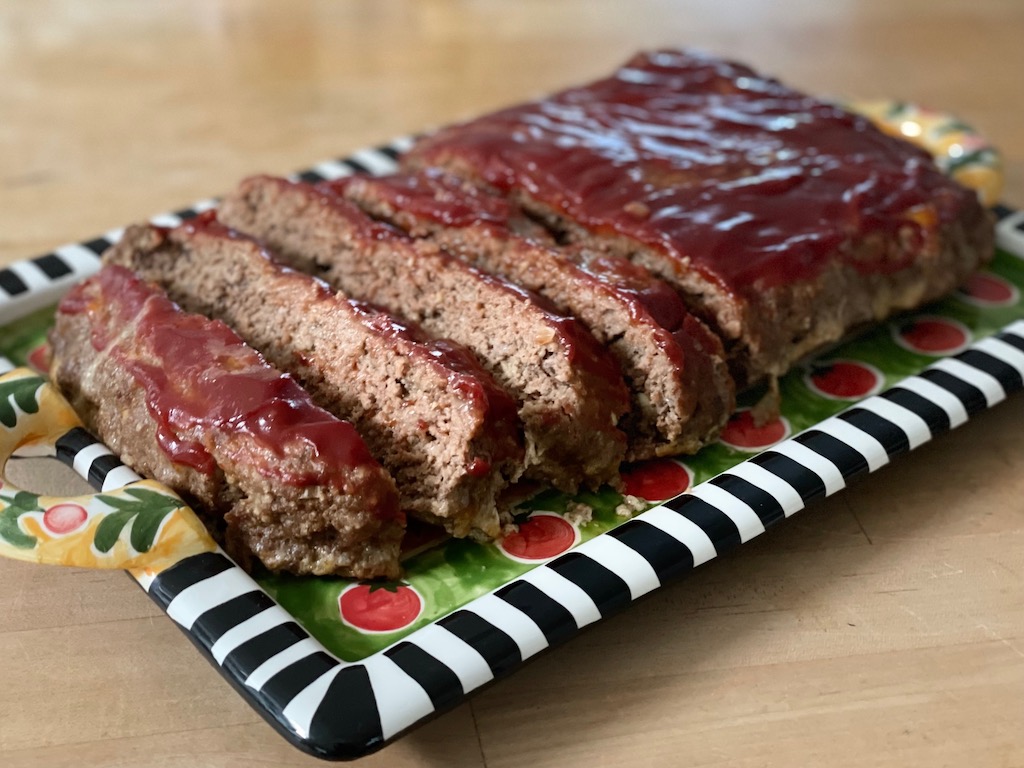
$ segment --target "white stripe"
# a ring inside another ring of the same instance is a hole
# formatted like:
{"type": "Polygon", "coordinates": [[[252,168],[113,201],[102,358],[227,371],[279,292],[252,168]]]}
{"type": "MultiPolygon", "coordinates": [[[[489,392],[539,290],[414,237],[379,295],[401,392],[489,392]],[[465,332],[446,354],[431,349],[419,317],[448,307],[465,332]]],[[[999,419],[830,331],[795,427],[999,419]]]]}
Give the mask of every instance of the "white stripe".
{"type": "Polygon", "coordinates": [[[701,499],[715,508],[722,512],[734,522],[740,535],[741,542],[745,542],[759,535],[764,532],[764,525],[756,513],[750,506],[727,491],[713,484],[705,483],[695,487],[690,491],[691,495],[701,499]]]}
{"type": "Polygon", "coordinates": [[[531,618],[517,608],[492,594],[488,594],[481,597],[465,606],[465,610],[476,614],[510,636],[517,645],[524,660],[548,647],[547,641],[543,633],[531,618]]]}
{"type": "Polygon", "coordinates": [[[217,207],[219,203],[216,198],[206,198],[208,199],[200,200],[189,207],[198,214],[217,207]]]}
{"type": "Polygon", "coordinates": [[[607,568],[625,581],[629,588],[631,599],[635,600],[661,586],[661,582],[649,561],[636,551],[613,536],[599,536],[579,546],[578,550],[607,568]]]}
{"type": "Polygon", "coordinates": [[[287,667],[323,649],[323,648],[314,638],[306,637],[291,645],[265,661],[256,668],[244,681],[246,686],[258,691],[272,678],[287,667]]]}
{"type": "Polygon", "coordinates": [[[541,566],[521,576],[522,581],[532,584],[567,609],[572,615],[579,628],[600,620],[602,616],[596,605],[587,593],[581,588],[555,571],[546,566],[541,566]]]}
{"type": "Polygon", "coordinates": [[[394,172],[397,166],[394,160],[387,156],[373,149],[363,149],[351,155],[352,159],[364,166],[374,175],[380,175],[394,172]]]}
{"type": "Polygon", "coordinates": [[[899,382],[894,388],[903,388],[919,395],[943,410],[949,418],[951,428],[957,427],[968,421],[968,414],[962,402],[957,397],[947,390],[928,380],[915,375],[906,378],[899,382]]]}
{"type": "Polygon", "coordinates": [[[168,212],[153,216],[149,219],[150,223],[157,226],[170,227],[175,227],[181,224],[183,220],[175,214],[168,212]]]}
{"type": "Polygon", "coordinates": [[[93,462],[98,458],[103,456],[112,455],[112,451],[104,445],[100,443],[94,443],[81,450],[75,457],[72,465],[75,472],[84,478],[88,478],[88,471],[93,462]]]}
{"type": "Polygon", "coordinates": [[[292,616],[276,604],[268,608],[236,625],[219,637],[210,650],[211,655],[218,664],[222,664],[227,655],[248,640],[275,627],[293,620],[292,616]]]}
{"type": "Polygon", "coordinates": [[[452,670],[459,679],[465,694],[483,685],[493,678],[489,665],[478,652],[459,638],[436,624],[431,624],[422,628],[406,639],[411,642],[452,670]]]}
{"type": "Polygon", "coordinates": [[[172,619],[186,629],[190,629],[196,618],[206,611],[242,594],[259,588],[249,575],[236,566],[226,570],[190,586],[177,595],[168,605],[166,612],[172,619]]]}
{"type": "Polygon", "coordinates": [[[30,261],[23,260],[10,263],[6,265],[9,270],[17,275],[23,281],[30,291],[37,291],[44,288],[49,287],[52,283],[51,279],[38,267],[30,261]]]}
{"type": "Polygon", "coordinates": [[[283,717],[291,724],[296,734],[301,738],[308,738],[312,719],[318,710],[331,684],[340,671],[347,665],[343,663],[326,672],[311,683],[293,698],[284,708],[282,712],[283,717]]]}
{"type": "Polygon", "coordinates": [[[315,166],[313,170],[328,180],[333,180],[351,175],[353,172],[351,168],[342,164],[337,161],[325,161],[315,166]]]}
{"type": "Polygon", "coordinates": [[[114,244],[121,240],[125,231],[125,227],[111,230],[103,235],[104,238],[108,240],[112,244],[114,244]]]}
{"type": "Polygon", "coordinates": [[[1024,338],[1024,320],[1018,320],[1004,327],[1003,331],[1019,336],[1024,338]]]}
{"type": "Polygon", "coordinates": [[[1013,252],[1019,257],[1024,256],[1024,234],[1017,229],[1017,225],[1024,221],[1024,212],[1016,212],[1001,220],[996,226],[997,244],[1002,248],[1013,252]]]}
{"type": "MultiPolygon", "coordinates": [[[[723,474],[730,474],[741,478],[749,482],[756,487],[770,494],[782,508],[783,514],[787,517],[804,508],[805,503],[798,492],[788,483],[763,467],[748,461],[734,466],[723,474]]],[[[773,446],[771,450],[776,450],[777,446],[773,446]]]]}
{"type": "Polygon", "coordinates": [[[112,490],[121,488],[131,483],[141,480],[141,478],[136,472],[126,465],[122,465],[112,469],[105,477],[102,486],[102,491],[106,492],[112,490]]]}
{"type": "Polygon", "coordinates": [[[0,356],[0,374],[4,374],[14,369],[15,367],[11,361],[7,357],[0,356]]]}
{"type": "Polygon", "coordinates": [[[399,733],[434,711],[433,705],[426,691],[391,659],[383,654],[378,654],[365,659],[364,664],[373,692],[380,719],[383,738],[388,739],[399,733]]]}
{"type": "Polygon", "coordinates": [[[983,351],[1004,362],[1017,370],[1024,377],[1024,352],[1023,352],[1010,344],[998,338],[991,337],[982,340],[973,345],[973,348],[983,351]]]}
{"type": "Polygon", "coordinates": [[[393,139],[389,144],[390,147],[401,153],[408,151],[413,145],[415,141],[414,137],[410,136],[404,136],[393,139]]]}
{"type": "Polygon", "coordinates": [[[676,512],[664,506],[657,506],[636,517],[652,525],[686,545],[693,557],[695,567],[717,557],[717,552],[709,536],[695,523],[676,512]]]}
{"type": "Polygon", "coordinates": [[[998,380],[989,374],[959,360],[948,358],[933,363],[929,368],[935,370],[942,370],[962,380],[971,384],[981,390],[986,400],[987,405],[991,407],[1005,399],[1006,395],[998,380]]]}
{"type": "Polygon", "coordinates": [[[826,497],[846,487],[845,478],[833,462],[796,440],[790,439],[773,446],[771,450],[787,456],[815,473],[822,481],[826,490],[826,497]]]}
{"type": "Polygon", "coordinates": [[[930,429],[924,419],[914,412],[903,406],[884,398],[874,396],[859,402],[857,407],[861,407],[896,425],[907,435],[909,447],[912,450],[929,441],[932,437],[930,429]]]}
{"type": "Polygon", "coordinates": [[[78,244],[69,244],[55,249],[55,253],[61,257],[71,268],[76,278],[90,275],[98,271],[100,267],[99,256],[90,249],[78,244]]]}
{"type": "Polygon", "coordinates": [[[866,460],[870,471],[873,472],[885,465],[889,462],[888,455],[881,443],[876,439],[866,432],[843,420],[833,416],[819,423],[816,428],[842,441],[862,454],[866,460]]]}

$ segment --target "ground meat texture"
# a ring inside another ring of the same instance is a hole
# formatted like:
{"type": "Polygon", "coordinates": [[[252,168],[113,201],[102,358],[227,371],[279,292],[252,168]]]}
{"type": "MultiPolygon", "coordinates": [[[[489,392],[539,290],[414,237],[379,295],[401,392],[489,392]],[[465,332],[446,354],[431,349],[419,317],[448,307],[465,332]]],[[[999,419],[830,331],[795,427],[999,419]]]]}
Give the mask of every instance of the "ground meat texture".
{"type": "Polygon", "coordinates": [[[329,187],[374,217],[392,223],[414,237],[429,239],[480,269],[508,279],[551,300],[560,311],[576,316],[617,359],[632,396],[631,410],[619,423],[629,438],[629,460],[694,452],[715,437],[734,407],[734,394],[719,339],[688,311],[677,293],[667,284],[623,258],[574,247],[560,248],[510,202],[462,183],[445,173],[429,172],[384,177],[350,176],[330,183],[329,187]]]}
{"type": "Polygon", "coordinates": [[[404,510],[444,527],[455,536],[495,537],[500,534],[501,494],[522,469],[523,449],[515,403],[466,350],[451,342],[431,340],[420,331],[379,310],[336,294],[320,281],[277,264],[257,242],[221,226],[211,212],[172,230],[149,226],[129,228],[121,242],[104,254],[105,263],[122,265],[165,288],[173,299],[188,309],[224,321],[276,366],[295,375],[322,407],[354,423],[377,458],[395,478],[404,510]]]}
{"type": "Polygon", "coordinates": [[[626,451],[626,437],[615,425],[628,408],[628,394],[616,362],[579,323],[558,313],[537,297],[497,277],[482,273],[431,243],[412,240],[396,228],[374,220],[328,188],[265,177],[247,179],[225,199],[219,212],[223,222],[263,240],[291,266],[318,274],[334,286],[414,320],[434,335],[450,338],[471,348],[497,380],[517,398],[526,438],[525,476],[573,493],[582,483],[592,487],[617,480],[618,466],[626,451]]]}
{"type": "Polygon", "coordinates": [[[393,481],[374,459],[353,427],[316,406],[292,378],[279,373],[223,324],[182,312],[158,288],[144,283],[121,267],[109,266],[73,290],[61,301],[51,335],[52,377],[87,424],[136,471],[159,480],[184,496],[221,536],[230,554],[244,564],[254,557],[271,570],[305,574],[331,574],[364,578],[398,576],[399,545],[405,526],[393,481]]]}
{"type": "Polygon", "coordinates": [[[943,175],[926,153],[836,106],[797,92],[742,65],[687,51],[661,51],[638,55],[608,78],[441,130],[421,140],[404,157],[405,168],[439,167],[519,201],[563,243],[579,243],[626,257],[675,285],[690,306],[722,336],[740,386],[786,372],[800,356],[844,336],[851,328],[934,299],[951,290],[992,255],[993,222],[974,194],[943,175]]]}

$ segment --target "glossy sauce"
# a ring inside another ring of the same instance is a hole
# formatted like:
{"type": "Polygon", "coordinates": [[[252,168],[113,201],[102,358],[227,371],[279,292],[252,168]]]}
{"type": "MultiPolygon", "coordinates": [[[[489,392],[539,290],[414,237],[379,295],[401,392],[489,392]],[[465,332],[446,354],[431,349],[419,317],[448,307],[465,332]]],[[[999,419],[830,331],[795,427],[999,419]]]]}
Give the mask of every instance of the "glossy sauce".
{"type": "Polygon", "coordinates": [[[290,485],[325,484],[344,489],[351,468],[376,464],[353,427],[317,407],[293,379],[274,370],[222,323],[182,312],[158,290],[146,284],[122,267],[110,266],[73,291],[58,310],[66,314],[88,313],[95,348],[107,352],[122,363],[145,391],[148,408],[157,425],[157,437],[163,451],[173,461],[209,474],[218,468],[207,447],[214,441],[235,460],[252,462],[263,475],[290,485]],[[307,452],[319,459],[305,468],[295,461],[281,462],[284,457],[307,452]],[[125,327],[129,333],[118,338],[125,327]]]}
{"type": "Polygon", "coordinates": [[[517,188],[597,232],[628,236],[677,260],[679,270],[693,268],[731,293],[753,295],[767,287],[813,278],[835,254],[862,272],[890,272],[907,266],[915,249],[935,247],[936,229],[961,217],[966,208],[981,212],[974,193],[944,178],[925,152],[876,130],[867,120],[790,89],[743,66],[683,51],[641,54],[609,78],[441,131],[412,150],[416,164],[434,164],[453,159],[502,192],[517,188]],[[878,232],[910,241],[911,249],[849,251],[849,240],[878,232]]]}

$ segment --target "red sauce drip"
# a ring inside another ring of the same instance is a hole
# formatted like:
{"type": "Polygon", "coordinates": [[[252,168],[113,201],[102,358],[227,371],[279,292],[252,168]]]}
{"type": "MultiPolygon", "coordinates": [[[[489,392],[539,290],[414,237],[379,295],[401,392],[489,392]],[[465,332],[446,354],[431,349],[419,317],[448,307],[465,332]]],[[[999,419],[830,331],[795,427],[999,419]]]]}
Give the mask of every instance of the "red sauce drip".
{"type": "MultiPolygon", "coordinates": [[[[925,245],[938,226],[958,219],[965,210],[981,211],[975,195],[944,177],[925,152],[876,130],[868,121],[835,106],[798,93],[743,66],[687,52],[643,53],[609,78],[440,131],[413,151],[419,161],[431,165],[453,157],[504,193],[516,187],[596,231],[626,235],[679,261],[681,270],[690,266],[728,291],[752,295],[767,287],[815,277],[832,254],[857,233],[903,233],[925,245]],[[910,217],[914,208],[926,215],[910,217]]],[[[844,253],[841,257],[863,272],[887,272],[903,268],[910,257],[891,253],[844,253]]]]}
{"type": "Polygon", "coordinates": [[[344,489],[351,468],[376,464],[353,427],[317,407],[291,377],[277,372],[223,323],[184,313],[155,288],[144,283],[123,267],[109,266],[77,289],[69,305],[61,304],[61,311],[87,311],[95,332],[114,343],[108,353],[122,362],[145,390],[150,413],[157,422],[158,441],[171,460],[210,474],[217,468],[207,448],[216,439],[219,449],[258,467],[264,475],[290,485],[328,484],[344,489]],[[310,450],[321,461],[305,470],[282,458],[310,450]],[[123,339],[115,338],[122,330],[128,331],[123,339]]]}

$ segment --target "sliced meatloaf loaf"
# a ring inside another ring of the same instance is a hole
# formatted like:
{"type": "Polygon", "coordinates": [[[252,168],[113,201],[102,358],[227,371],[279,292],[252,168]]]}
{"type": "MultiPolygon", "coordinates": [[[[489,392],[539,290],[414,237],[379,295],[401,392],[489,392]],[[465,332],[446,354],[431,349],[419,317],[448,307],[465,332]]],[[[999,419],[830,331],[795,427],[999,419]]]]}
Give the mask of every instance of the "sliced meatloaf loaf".
{"type": "Polygon", "coordinates": [[[151,226],[130,228],[120,243],[105,253],[104,262],[125,266],[166,288],[171,297],[189,310],[220,319],[277,366],[296,375],[320,405],[354,423],[377,458],[393,475],[405,510],[445,526],[455,536],[495,537],[500,533],[498,497],[522,468],[523,450],[515,403],[466,350],[452,343],[432,340],[387,314],[332,292],[324,283],[277,264],[257,242],[221,226],[210,212],[171,231],[151,226]]]}
{"type": "Polygon", "coordinates": [[[130,466],[178,491],[223,532],[229,553],[244,562],[253,554],[268,568],[302,574],[337,574],[359,577],[396,577],[404,520],[393,481],[374,459],[353,426],[317,407],[294,379],[275,370],[224,324],[182,312],[163,292],[120,267],[110,266],[71,291],[60,303],[51,337],[53,378],[88,425],[130,466]]]}
{"type": "Polygon", "coordinates": [[[224,200],[219,214],[224,222],[265,241],[287,264],[319,275],[346,293],[378,304],[422,324],[427,331],[469,346],[504,387],[517,398],[526,438],[526,476],[572,492],[582,483],[594,486],[617,480],[618,466],[625,453],[626,438],[615,424],[628,409],[628,394],[615,361],[582,326],[544,306],[537,297],[497,277],[487,275],[429,243],[413,240],[396,228],[374,220],[328,188],[267,177],[250,178],[224,200]]]}
{"type": "Polygon", "coordinates": [[[405,168],[440,167],[517,199],[566,242],[578,242],[626,256],[674,284],[724,340],[741,384],[782,373],[808,351],[840,338],[852,327],[925,302],[950,291],[992,254],[993,222],[974,194],[943,175],[925,152],[835,105],[799,93],[744,66],[684,50],[642,53],[605,79],[438,131],[420,141],[405,157],[405,168]]]}
{"type": "Polygon", "coordinates": [[[340,179],[327,185],[376,218],[390,222],[415,237],[427,238],[478,268],[506,278],[549,299],[561,311],[575,316],[613,353],[632,394],[631,410],[619,423],[629,438],[629,460],[694,452],[715,437],[733,409],[734,395],[719,339],[689,312],[673,288],[623,258],[575,247],[561,249],[505,199],[484,192],[443,173],[429,172],[378,177],[359,175],[340,179]]]}

